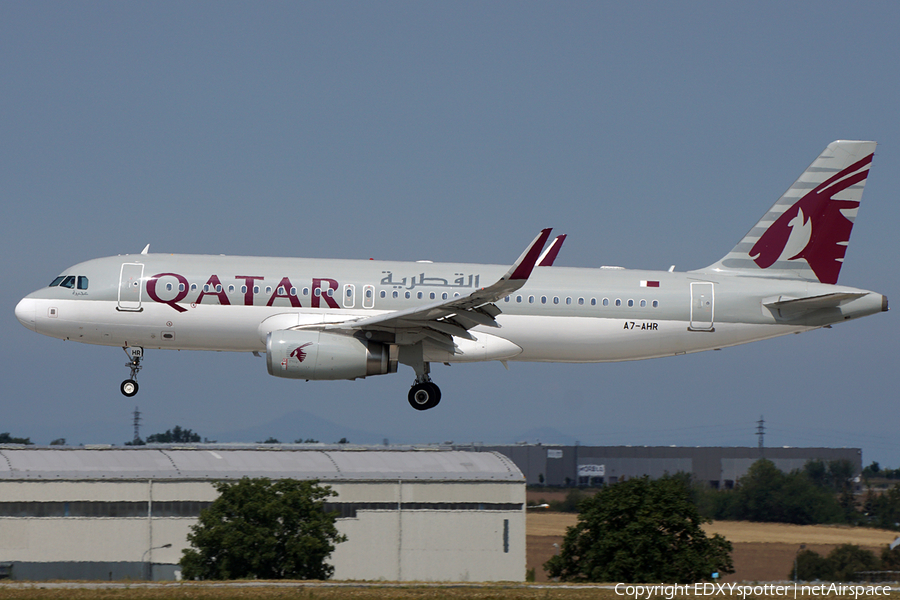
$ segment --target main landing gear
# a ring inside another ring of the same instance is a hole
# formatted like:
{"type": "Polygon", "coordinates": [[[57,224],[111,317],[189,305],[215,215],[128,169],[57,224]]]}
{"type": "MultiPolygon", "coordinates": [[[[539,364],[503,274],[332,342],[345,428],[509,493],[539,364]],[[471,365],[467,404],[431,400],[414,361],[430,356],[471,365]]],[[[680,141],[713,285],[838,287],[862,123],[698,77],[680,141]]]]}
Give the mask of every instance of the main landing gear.
{"type": "Polygon", "coordinates": [[[129,362],[125,365],[131,369],[130,378],[122,382],[120,386],[120,390],[123,395],[127,397],[132,397],[137,394],[139,387],[136,380],[137,374],[142,367],[140,363],[143,357],[143,348],[139,347],[123,347],[123,349],[129,357],[129,362]]]}
{"type": "Polygon", "coordinates": [[[417,377],[408,394],[408,400],[410,404],[414,409],[422,411],[433,408],[439,404],[441,397],[441,393],[439,387],[431,381],[429,373],[430,369],[429,363],[425,362],[421,374],[417,373],[417,377]]]}

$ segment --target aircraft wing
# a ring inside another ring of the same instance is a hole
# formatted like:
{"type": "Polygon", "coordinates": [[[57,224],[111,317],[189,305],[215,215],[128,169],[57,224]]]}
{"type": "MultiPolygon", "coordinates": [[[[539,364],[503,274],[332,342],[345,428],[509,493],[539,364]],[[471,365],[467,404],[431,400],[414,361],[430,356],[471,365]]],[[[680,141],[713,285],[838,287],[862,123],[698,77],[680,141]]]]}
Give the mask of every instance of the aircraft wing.
{"type": "Polygon", "coordinates": [[[551,231],[549,228],[541,231],[506,273],[492,285],[476,290],[467,295],[394,312],[323,326],[323,330],[348,330],[402,332],[425,339],[437,346],[452,352],[455,348],[451,335],[467,339],[474,339],[467,331],[478,325],[500,327],[495,318],[502,311],[493,303],[519,289],[526,283],[535,267],[551,231]]]}

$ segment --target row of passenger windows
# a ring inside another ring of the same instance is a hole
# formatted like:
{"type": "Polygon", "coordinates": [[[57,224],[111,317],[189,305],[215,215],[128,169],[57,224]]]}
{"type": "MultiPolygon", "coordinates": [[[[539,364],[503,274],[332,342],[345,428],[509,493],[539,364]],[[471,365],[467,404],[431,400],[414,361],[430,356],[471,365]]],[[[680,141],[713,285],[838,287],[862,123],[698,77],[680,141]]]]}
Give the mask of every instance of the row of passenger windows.
{"type": "MultiPolygon", "coordinates": [[[[622,307],[623,303],[629,307],[639,306],[643,308],[648,306],[648,300],[642,299],[636,301],[632,299],[623,300],[616,297],[612,302],[617,307],[622,307]]],[[[564,302],[567,306],[576,303],[583,306],[587,302],[584,297],[580,297],[576,300],[571,297],[565,297],[564,302]]],[[[555,296],[551,298],[553,304],[559,305],[562,301],[559,296],[555,296]]],[[[610,298],[604,298],[599,302],[604,306],[609,306],[611,302],[610,298]]],[[[540,296],[540,304],[546,304],[551,300],[546,296],[540,296]]],[[[526,298],[518,294],[515,298],[515,303],[522,303],[526,298]]],[[[589,306],[596,306],[599,301],[595,298],[589,298],[589,306]]],[[[659,307],[659,300],[650,300],[649,305],[655,308],[659,307]]],[[[536,302],[535,295],[529,295],[526,302],[532,304],[536,302]]],[[[425,293],[420,291],[415,294],[416,299],[425,299],[425,293]]],[[[436,300],[438,295],[434,292],[430,292],[427,299],[436,300]]],[[[449,299],[448,292],[440,293],[440,299],[445,300],[449,299]]],[[[396,299],[400,297],[400,292],[396,290],[392,292],[392,298],[396,299]]],[[[407,290],[404,294],[404,298],[411,299],[413,294],[407,290]]],[[[513,296],[505,296],[504,302],[513,302],[513,296]]],[[[387,292],[383,290],[379,292],[381,298],[387,298],[387,292]]],[[[366,297],[370,298],[371,290],[367,290],[366,297]]],[[[460,297],[460,293],[453,293],[453,297],[460,297]]],[[[350,290],[348,290],[348,298],[350,295],[350,290]]]]}
{"type": "MultiPolygon", "coordinates": [[[[638,304],[642,308],[648,307],[648,301],[644,298],[637,301],[633,299],[624,300],[617,298],[612,301],[615,307],[621,307],[624,303],[627,307],[631,308],[638,304]]],[[[600,302],[604,307],[610,306],[610,298],[603,298],[600,302]]],[[[561,298],[555,295],[552,299],[552,303],[557,305],[561,303],[561,298]]],[[[566,297],[564,301],[565,305],[572,305],[574,301],[572,297],[566,297]]],[[[527,302],[531,304],[535,303],[536,297],[530,294],[527,298],[527,302]]],[[[583,296],[576,299],[578,305],[583,305],[587,302],[583,296]]],[[[548,296],[540,296],[540,304],[548,304],[548,296]]],[[[658,300],[651,300],[649,304],[653,308],[658,308],[659,304],[658,300]]],[[[518,295],[514,298],[516,303],[522,303],[524,299],[523,295],[518,295]]],[[[590,306],[596,306],[598,302],[597,298],[590,298],[589,302],[590,306]]],[[[512,302],[512,297],[507,295],[504,300],[506,302],[512,302]]]]}
{"type": "Polygon", "coordinates": [[[84,276],[63,275],[54,279],[48,287],[62,287],[70,289],[87,290],[89,283],[88,278],[84,276]]]}
{"type": "MultiPolygon", "coordinates": [[[[202,289],[204,293],[221,293],[225,288],[220,284],[213,286],[209,284],[204,284],[202,289]]],[[[334,296],[335,291],[331,289],[323,290],[317,287],[314,291],[314,295],[318,297],[324,294],[330,297],[334,296]]],[[[286,296],[288,291],[284,286],[277,287],[277,295],[282,296],[286,296]]],[[[289,291],[289,296],[298,296],[298,289],[295,287],[291,287],[289,291]]],[[[176,287],[171,283],[167,283],[164,288],[171,293],[176,287]]],[[[234,293],[237,288],[233,285],[227,285],[227,293],[234,293]]],[[[196,292],[200,287],[195,283],[190,285],[190,292],[196,292]]],[[[311,288],[305,287],[301,291],[303,296],[308,296],[311,288]]],[[[253,294],[259,294],[261,290],[260,286],[253,286],[253,294]]],[[[273,289],[272,286],[265,286],[265,294],[271,294],[273,289]]],[[[177,287],[179,292],[185,291],[185,284],[179,283],[177,287]]],[[[240,286],[240,293],[246,294],[248,289],[246,285],[240,286]]],[[[348,297],[351,293],[348,289],[348,297]]]]}
{"type": "MultiPolygon", "coordinates": [[[[551,303],[555,305],[563,304],[568,305],[576,304],[580,306],[587,304],[594,306],[600,304],[605,307],[612,305],[618,307],[625,306],[632,308],[636,306],[658,308],[659,304],[658,300],[634,299],[623,300],[619,298],[612,299],[606,298],[601,299],[578,297],[579,298],[554,296],[551,298],[542,294],[539,299],[541,305],[551,303]]],[[[439,293],[418,291],[414,294],[416,299],[448,300],[450,296],[448,292],[439,293]]],[[[526,303],[533,304],[537,302],[539,298],[533,295],[526,296],[518,295],[505,297],[504,302],[526,303]]],[[[298,290],[295,286],[288,290],[283,286],[278,286],[277,291],[277,296],[298,296],[298,290]]],[[[221,293],[225,288],[219,284],[212,286],[206,283],[203,287],[203,293],[221,293]]],[[[324,294],[330,297],[334,296],[336,290],[316,288],[312,293],[317,297],[324,294]]],[[[345,286],[345,294],[348,299],[352,298],[354,293],[354,286],[345,286]]],[[[364,294],[366,299],[372,299],[373,293],[371,286],[366,286],[364,294]]],[[[391,292],[392,299],[400,299],[401,291],[395,290],[391,292]]],[[[299,292],[304,296],[309,296],[311,288],[305,287],[299,292]]],[[[406,290],[403,294],[404,299],[413,299],[413,293],[406,290]]],[[[234,293],[237,288],[233,285],[227,285],[227,293],[234,293]]],[[[174,283],[166,283],[166,291],[174,291],[174,283]]],[[[190,290],[195,293],[200,287],[196,283],[190,285],[190,290]]],[[[178,283],[178,292],[186,291],[184,283],[178,283]]],[[[272,294],[273,286],[265,286],[265,294],[272,294]]],[[[260,286],[253,286],[253,293],[258,295],[261,291],[260,286]]],[[[387,290],[381,290],[379,296],[383,299],[387,298],[387,290]]],[[[239,293],[246,294],[248,289],[246,285],[242,285],[239,293]]],[[[60,286],[65,284],[62,277],[53,283],[60,286]]],[[[80,289],[86,289],[88,278],[78,277],[79,283],[83,278],[85,287],[80,289]]],[[[460,297],[460,292],[455,292],[452,297],[460,297]]]]}

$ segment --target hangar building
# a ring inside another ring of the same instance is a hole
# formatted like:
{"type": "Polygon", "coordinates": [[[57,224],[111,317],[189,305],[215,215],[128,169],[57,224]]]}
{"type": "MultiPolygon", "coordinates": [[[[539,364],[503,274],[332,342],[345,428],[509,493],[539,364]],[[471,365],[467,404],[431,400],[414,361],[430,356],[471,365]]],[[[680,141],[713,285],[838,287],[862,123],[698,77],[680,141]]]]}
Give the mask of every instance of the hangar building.
{"type": "Polygon", "coordinates": [[[188,447],[83,448],[0,446],[0,560],[13,579],[175,579],[189,529],[196,521],[200,511],[217,497],[212,482],[250,477],[316,479],[337,491],[328,508],[339,512],[337,527],[349,540],[338,545],[331,557],[335,579],[451,581],[522,581],[525,576],[525,479],[514,463],[498,452],[426,450],[375,450],[293,446],[239,447],[214,446],[188,447]]]}
{"type": "MultiPolygon", "coordinates": [[[[614,483],[626,478],[649,476],[655,478],[679,472],[690,473],[695,481],[705,481],[717,489],[730,489],[749,469],[752,464],[761,458],[761,449],[755,447],[579,446],[528,444],[505,445],[455,445],[453,449],[498,452],[512,459],[525,475],[529,485],[543,484],[553,486],[595,486],[614,483]]],[[[767,447],[762,449],[762,457],[773,462],[777,468],[785,472],[803,468],[808,461],[815,460],[827,461],[846,460],[852,464],[857,475],[862,471],[862,451],[858,448],[837,448],[767,447]]]]}

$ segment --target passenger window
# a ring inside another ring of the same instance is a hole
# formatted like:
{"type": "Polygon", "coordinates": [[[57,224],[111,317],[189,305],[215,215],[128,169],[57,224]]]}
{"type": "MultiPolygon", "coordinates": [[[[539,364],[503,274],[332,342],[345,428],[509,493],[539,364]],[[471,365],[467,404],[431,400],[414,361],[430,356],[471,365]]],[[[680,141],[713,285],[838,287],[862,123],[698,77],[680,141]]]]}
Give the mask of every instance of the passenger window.
{"type": "Polygon", "coordinates": [[[371,289],[366,289],[365,292],[365,297],[368,299],[372,298],[372,294],[373,290],[371,289]]]}
{"type": "Polygon", "coordinates": [[[309,288],[304,287],[302,292],[303,296],[305,296],[309,295],[309,288]]]}
{"type": "Polygon", "coordinates": [[[321,289],[319,288],[315,288],[314,292],[314,296],[316,297],[320,297],[321,295],[321,289]]]}
{"type": "Polygon", "coordinates": [[[431,292],[430,295],[430,299],[433,300],[437,297],[436,296],[435,292],[431,292]]]}
{"type": "Polygon", "coordinates": [[[382,290],[381,292],[380,290],[380,296],[381,298],[385,298],[386,296],[386,291],[382,290]]]}
{"type": "Polygon", "coordinates": [[[640,302],[640,306],[643,308],[644,306],[645,308],[647,304],[646,300],[642,299],[640,302]]]}
{"type": "Polygon", "coordinates": [[[65,278],[67,276],[60,276],[56,278],[55,278],[48,287],[55,287],[60,285],[65,278]]]}
{"type": "Polygon", "coordinates": [[[623,304],[622,303],[621,299],[616,299],[615,302],[615,306],[619,307],[623,304]]]}
{"type": "Polygon", "coordinates": [[[247,286],[245,285],[241,287],[241,292],[242,294],[246,294],[247,292],[247,286]]]}
{"type": "Polygon", "coordinates": [[[423,292],[419,291],[421,292],[417,292],[417,299],[422,299],[423,297],[423,292]]]}
{"type": "Polygon", "coordinates": [[[222,291],[222,286],[219,284],[218,283],[215,287],[215,289],[217,293],[221,293],[222,291]]]}
{"type": "Polygon", "coordinates": [[[208,293],[210,291],[210,287],[209,284],[205,284],[203,288],[204,293],[208,293]]]}
{"type": "Polygon", "coordinates": [[[88,289],[88,278],[84,276],[78,276],[77,281],[77,289],[81,290],[85,290],[88,289]]]}
{"type": "MultiPolygon", "coordinates": [[[[191,284],[191,291],[194,292],[198,289],[198,287],[196,283],[192,283],[194,284],[191,284]]],[[[257,292],[258,292],[258,288],[255,288],[257,292]]]]}
{"type": "Polygon", "coordinates": [[[535,297],[532,295],[530,295],[528,299],[528,302],[533,304],[535,300],[535,297]]]}
{"type": "Polygon", "coordinates": [[[629,307],[633,307],[634,305],[634,301],[633,299],[629,299],[627,302],[627,306],[629,307]]]}
{"type": "Polygon", "coordinates": [[[258,294],[260,291],[260,287],[258,286],[254,286],[253,289],[254,294],[258,294]]]}
{"type": "Polygon", "coordinates": [[[171,283],[167,283],[166,285],[166,289],[167,291],[171,291],[173,290],[173,286],[171,283]]]}
{"type": "Polygon", "coordinates": [[[523,298],[521,295],[519,295],[516,297],[516,301],[517,303],[521,303],[523,298]]]}
{"type": "Polygon", "coordinates": [[[448,298],[448,293],[444,292],[443,294],[442,292],[442,298],[443,300],[447,300],[448,298]]]}
{"type": "Polygon", "coordinates": [[[297,296],[297,288],[295,287],[291,287],[290,290],[290,296],[297,296]]]}
{"type": "Polygon", "coordinates": [[[607,298],[603,298],[602,303],[603,306],[608,306],[609,304],[609,299],[607,298]]]}
{"type": "Polygon", "coordinates": [[[234,293],[235,289],[234,285],[229,285],[228,288],[228,293],[234,293]]]}
{"type": "Polygon", "coordinates": [[[578,303],[579,305],[583,305],[584,303],[584,299],[583,297],[579,297],[578,299],[578,303]]]}
{"type": "Polygon", "coordinates": [[[542,304],[546,304],[547,302],[547,298],[546,296],[542,296],[541,298],[541,302],[542,304]]]}
{"type": "Polygon", "coordinates": [[[185,290],[185,284],[183,283],[179,283],[178,290],[179,288],[179,292],[184,292],[185,290]]]}
{"type": "Polygon", "coordinates": [[[553,303],[555,304],[559,304],[559,297],[554,297],[553,299],[553,303]]]}
{"type": "Polygon", "coordinates": [[[66,276],[59,286],[71,289],[75,287],[75,276],[66,276]]]}
{"type": "Polygon", "coordinates": [[[571,305],[572,303],[572,299],[571,297],[567,297],[566,299],[566,303],[567,305],[571,305]]]}
{"type": "Polygon", "coordinates": [[[328,297],[333,297],[334,293],[334,290],[332,289],[328,289],[327,293],[328,297]]]}
{"type": "Polygon", "coordinates": [[[652,307],[654,308],[658,308],[659,304],[657,300],[653,300],[652,303],[652,307]]]}
{"type": "Polygon", "coordinates": [[[392,292],[392,297],[396,299],[397,297],[398,299],[399,295],[398,290],[397,292],[396,290],[392,292]]]}
{"type": "Polygon", "coordinates": [[[504,301],[508,303],[509,301],[510,303],[510,296],[506,296],[504,300],[504,301]]]}
{"type": "MultiPolygon", "coordinates": [[[[591,306],[596,306],[597,302],[598,301],[594,298],[591,298],[591,302],[590,300],[591,306]]],[[[604,301],[604,307],[607,303],[607,301],[605,298],[604,301]]]]}

